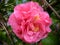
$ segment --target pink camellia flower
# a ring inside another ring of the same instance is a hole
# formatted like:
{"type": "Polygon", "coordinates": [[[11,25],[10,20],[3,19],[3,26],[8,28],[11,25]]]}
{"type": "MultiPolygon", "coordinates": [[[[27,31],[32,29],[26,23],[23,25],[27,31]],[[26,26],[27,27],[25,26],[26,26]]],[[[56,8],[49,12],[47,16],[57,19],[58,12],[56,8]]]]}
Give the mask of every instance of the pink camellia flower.
{"type": "Polygon", "coordinates": [[[46,37],[47,37],[48,33],[51,32],[50,26],[52,23],[51,18],[50,18],[48,13],[45,11],[43,9],[37,2],[30,1],[32,2],[29,2],[17,5],[14,9],[14,11],[10,16],[8,22],[11,26],[13,30],[13,31],[19,39],[23,40],[25,42],[29,43],[33,43],[37,42],[46,37]]]}

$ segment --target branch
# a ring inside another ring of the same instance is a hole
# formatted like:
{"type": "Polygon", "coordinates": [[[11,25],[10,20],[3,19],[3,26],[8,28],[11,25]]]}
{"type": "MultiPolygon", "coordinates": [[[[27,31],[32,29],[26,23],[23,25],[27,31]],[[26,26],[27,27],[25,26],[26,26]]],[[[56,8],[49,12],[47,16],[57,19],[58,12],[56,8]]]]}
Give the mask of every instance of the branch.
{"type": "Polygon", "coordinates": [[[52,5],[56,3],[56,1],[54,1],[49,4],[52,5]]]}
{"type": "Polygon", "coordinates": [[[4,23],[1,22],[1,23],[7,34],[7,35],[9,38],[12,44],[13,45],[13,42],[10,36],[9,32],[6,27],[4,23]]]}
{"type": "Polygon", "coordinates": [[[1,24],[3,29],[6,31],[7,35],[10,40],[12,45],[14,45],[14,43],[10,35],[10,33],[4,23],[5,21],[5,20],[1,14],[0,12],[0,24],[1,24]]]}
{"type": "Polygon", "coordinates": [[[43,0],[46,5],[49,6],[49,7],[56,15],[60,20],[60,16],[54,8],[45,0],[43,0]]]}

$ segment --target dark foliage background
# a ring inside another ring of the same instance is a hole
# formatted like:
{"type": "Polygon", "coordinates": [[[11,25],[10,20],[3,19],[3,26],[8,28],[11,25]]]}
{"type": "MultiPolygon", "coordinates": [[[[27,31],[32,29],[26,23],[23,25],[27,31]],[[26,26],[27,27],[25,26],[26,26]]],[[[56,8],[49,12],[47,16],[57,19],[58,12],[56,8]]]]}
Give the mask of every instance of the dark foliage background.
{"type": "MultiPolygon", "coordinates": [[[[0,0],[0,45],[31,45],[23,42],[14,35],[16,34],[13,33],[11,28],[7,23],[9,16],[13,11],[13,9],[17,4],[24,3],[30,1],[32,0],[30,0],[0,0]]],[[[57,13],[58,13],[59,16],[56,16],[58,15],[54,13],[54,11],[52,11],[52,9],[48,6],[45,5],[47,4],[42,1],[44,0],[33,0],[34,1],[38,2],[41,6],[43,6],[44,9],[49,13],[51,18],[52,18],[53,24],[51,26],[52,31],[51,32],[48,36],[48,37],[35,44],[36,45],[38,45],[41,41],[42,45],[60,45],[60,0],[47,0],[47,1],[53,8],[56,12],[57,13]]]]}

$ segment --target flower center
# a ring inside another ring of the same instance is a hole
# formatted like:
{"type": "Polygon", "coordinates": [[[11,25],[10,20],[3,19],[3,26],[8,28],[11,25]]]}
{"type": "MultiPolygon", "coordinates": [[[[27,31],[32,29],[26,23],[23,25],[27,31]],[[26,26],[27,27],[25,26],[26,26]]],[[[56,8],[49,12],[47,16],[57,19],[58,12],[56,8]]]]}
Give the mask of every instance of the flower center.
{"type": "Polygon", "coordinates": [[[40,19],[41,18],[37,15],[35,16],[34,17],[35,22],[36,21],[40,19]]]}
{"type": "Polygon", "coordinates": [[[37,32],[39,29],[39,27],[37,26],[34,27],[34,32],[37,32]]]}
{"type": "MultiPolygon", "coordinates": [[[[39,27],[36,23],[34,26],[34,32],[37,32],[39,29],[39,27]]],[[[34,22],[40,19],[39,15],[35,15],[34,18],[34,22]]]]}

